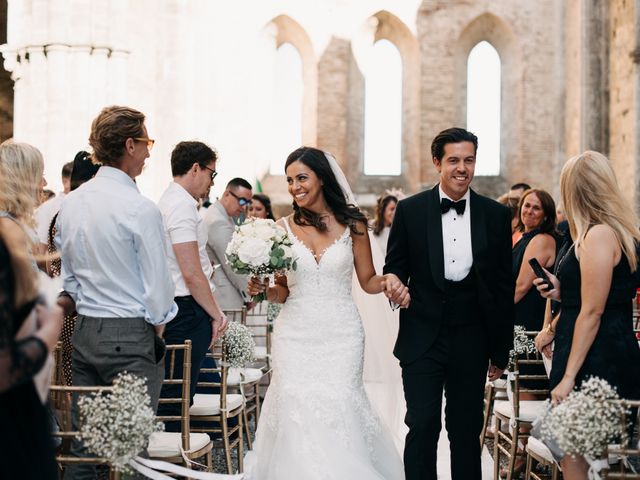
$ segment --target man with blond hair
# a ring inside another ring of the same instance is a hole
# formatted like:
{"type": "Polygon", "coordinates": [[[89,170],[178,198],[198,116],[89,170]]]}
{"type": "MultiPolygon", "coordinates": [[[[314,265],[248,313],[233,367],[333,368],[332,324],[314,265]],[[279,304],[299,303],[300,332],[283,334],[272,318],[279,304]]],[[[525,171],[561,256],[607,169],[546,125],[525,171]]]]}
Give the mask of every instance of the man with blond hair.
{"type": "MultiPolygon", "coordinates": [[[[145,378],[154,411],[157,406],[164,373],[164,343],[160,337],[164,327],[178,312],[173,300],[175,287],[168,267],[164,228],[160,211],[154,203],[140,194],[134,180],[142,171],[154,141],[148,137],[144,114],[128,107],[113,106],[104,108],[93,121],[89,141],[93,151],[92,160],[102,165],[94,178],[67,196],[59,214],[57,236],[61,254],[64,289],[75,302],[78,315],[73,336],[73,385],[109,385],[118,374],[124,371],[145,378]]],[[[65,472],[65,479],[95,478],[95,469],[87,465],[70,465],[65,472]]],[[[84,450],[77,440],[72,447],[73,454],[84,456],[84,450]]]]}

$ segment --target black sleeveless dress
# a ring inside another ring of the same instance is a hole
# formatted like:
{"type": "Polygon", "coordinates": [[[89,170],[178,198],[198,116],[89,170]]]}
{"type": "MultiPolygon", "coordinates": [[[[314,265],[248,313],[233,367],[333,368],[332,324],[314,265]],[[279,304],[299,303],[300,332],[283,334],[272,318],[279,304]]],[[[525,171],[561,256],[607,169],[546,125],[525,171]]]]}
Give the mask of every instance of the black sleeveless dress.
{"type": "MultiPolygon", "coordinates": [[[[524,326],[526,331],[540,331],[543,325],[546,300],[539,293],[533,285],[521,300],[515,304],[515,324],[524,326]]],[[[538,228],[529,232],[523,234],[521,238],[512,249],[513,271],[514,278],[517,278],[520,271],[526,249],[533,238],[541,232],[538,228]]]]}
{"type": "MultiPolygon", "coordinates": [[[[604,379],[617,388],[619,395],[627,399],[640,399],[640,347],[633,331],[632,314],[632,302],[637,286],[637,276],[631,273],[626,256],[622,255],[620,262],[613,269],[611,286],[596,337],[576,378],[577,387],[590,376],[596,376],[604,379]]],[[[575,324],[581,305],[581,279],[579,263],[575,255],[575,248],[571,247],[567,253],[558,263],[558,277],[561,283],[561,313],[556,328],[555,342],[550,383],[552,389],[560,383],[565,372],[571,347],[575,324]]]]}
{"type": "MultiPolygon", "coordinates": [[[[543,325],[546,301],[539,293],[533,285],[515,306],[515,319],[514,324],[524,326],[526,331],[540,331],[543,325]]],[[[518,277],[523,260],[525,251],[531,241],[540,231],[538,228],[531,231],[524,233],[521,238],[512,249],[513,271],[514,279],[518,277]]],[[[543,365],[521,365],[519,368],[521,375],[546,375],[546,371],[543,365]]],[[[549,389],[549,383],[545,380],[521,380],[522,386],[529,389],[544,390],[549,389]]]]}

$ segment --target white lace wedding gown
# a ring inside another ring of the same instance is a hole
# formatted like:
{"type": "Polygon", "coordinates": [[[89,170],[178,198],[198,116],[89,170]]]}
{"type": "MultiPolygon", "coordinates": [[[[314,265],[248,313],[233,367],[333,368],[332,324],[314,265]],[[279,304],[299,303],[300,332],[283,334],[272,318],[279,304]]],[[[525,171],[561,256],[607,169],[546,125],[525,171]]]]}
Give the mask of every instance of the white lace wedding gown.
{"type": "Polygon", "coordinates": [[[363,386],[364,329],[351,293],[353,265],[352,241],[348,230],[316,260],[311,251],[292,234],[287,224],[294,250],[298,257],[297,270],[288,274],[289,295],[275,323],[272,346],[273,376],[264,401],[254,443],[254,450],[248,453],[245,462],[246,479],[255,480],[377,480],[400,480],[404,478],[402,463],[391,436],[372,409],[363,386]]]}

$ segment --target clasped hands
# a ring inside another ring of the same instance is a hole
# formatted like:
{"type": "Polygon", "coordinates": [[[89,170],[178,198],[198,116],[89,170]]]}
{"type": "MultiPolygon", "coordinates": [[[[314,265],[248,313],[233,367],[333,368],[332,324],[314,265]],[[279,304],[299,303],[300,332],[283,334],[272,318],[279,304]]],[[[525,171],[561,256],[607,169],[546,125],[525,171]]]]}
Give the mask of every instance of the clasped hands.
{"type": "Polygon", "coordinates": [[[411,299],[410,298],[409,290],[395,274],[387,274],[383,276],[382,287],[382,291],[389,300],[391,302],[401,308],[408,308],[411,299]]]}

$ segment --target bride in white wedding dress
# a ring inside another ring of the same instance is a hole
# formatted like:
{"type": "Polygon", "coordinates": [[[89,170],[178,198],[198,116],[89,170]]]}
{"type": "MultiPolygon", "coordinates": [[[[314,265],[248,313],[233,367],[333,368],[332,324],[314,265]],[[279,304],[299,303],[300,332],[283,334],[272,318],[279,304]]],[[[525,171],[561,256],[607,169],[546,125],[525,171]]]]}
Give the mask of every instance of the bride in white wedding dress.
{"type": "Polygon", "coordinates": [[[400,480],[404,478],[402,463],[391,434],[372,408],[363,386],[364,332],[362,323],[352,296],[352,274],[354,266],[361,288],[372,295],[387,290],[403,289],[402,307],[409,304],[407,287],[376,274],[372,262],[365,217],[355,205],[343,175],[333,157],[313,148],[302,147],[288,157],[285,167],[290,192],[294,200],[294,215],[280,221],[293,241],[293,249],[298,258],[297,269],[270,286],[252,279],[248,291],[253,295],[265,291],[269,300],[285,304],[275,322],[272,347],[273,376],[264,401],[253,450],[245,458],[246,478],[252,480],[341,480],[360,479],[400,480]]]}

